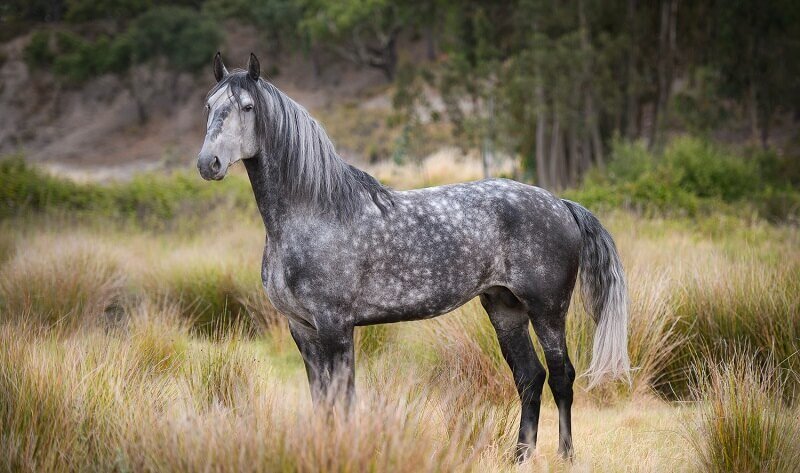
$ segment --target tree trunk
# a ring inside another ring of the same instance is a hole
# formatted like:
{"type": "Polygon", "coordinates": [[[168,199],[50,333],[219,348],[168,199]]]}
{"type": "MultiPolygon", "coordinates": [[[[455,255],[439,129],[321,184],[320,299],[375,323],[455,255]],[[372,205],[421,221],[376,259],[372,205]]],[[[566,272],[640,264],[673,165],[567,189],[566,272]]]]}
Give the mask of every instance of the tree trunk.
{"type": "Polygon", "coordinates": [[[484,178],[490,178],[494,154],[493,144],[494,124],[494,101],[493,90],[487,100],[487,108],[486,112],[487,128],[484,133],[482,152],[482,161],[484,178]]]}
{"type": "Polygon", "coordinates": [[[583,170],[581,168],[583,163],[582,162],[581,152],[577,133],[574,126],[571,126],[568,131],[568,163],[569,171],[567,185],[574,185],[578,182],[580,175],[583,170]]]}
{"type": "Polygon", "coordinates": [[[755,84],[751,81],[749,88],[749,97],[748,104],[751,134],[751,139],[753,144],[758,143],[760,139],[758,114],[759,115],[758,109],[759,111],[755,84]]]}
{"type": "Polygon", "coordinates": [[[602,145],[602,140],[600,135],[597,117],[595,110],[592,83],[592,69],[589,57],[591,57],[590,32],[584,9],[584,4],[582,0],[578,4],[579,21],[580,27],[581,48],[585,59],[583,66],[584,98],[584,119],[585,127],[591,137],[594,149],[595,158],[598,166],[602,168],[604,164],[602,145]]]}
{"type": "Polygon", "coordinates": [[[388,42],[383,49],[383,65],[382,70],[388,81],[393,82],[395,76],[397,63],[396,35],[392,35],[388,42]]]}
{"type": "Polygon", "coordinates": [[[426,48],[426,55],[428,60],[431,61],[435,60],[437,55],[436,53],[437,49],[436,44],[436,36],[432,27],[433,26],[429,25],[424,27],[424,33],[426,48]]]}
{"type": "Polygon", "coordinates": [[[148,115],[144,98],[138,93],[136,85],[137,81],[132,76],[135,70],[131,70],[123,75],[123,82],[128,90],[134,102],[137,114],[137,117],[139,125],[145,125],[148,119],[148,115]]]}
{"type": "Polygon", "coordinates": [[[546,106],[544,102],[544,94],[542,85],[537,85],[535,91],[537,112],[536,125],[536,157],[535,155],[536,163],[537,183],[540,187],[547,188],[552,184],[548,177],[548,172],[546,166],[546,158],[545,154],[546,146],[546,130],[547,126],[546,117],[546,106]]]}
{"type": "Polygon", "coordinates": [[[569,186],[569,151],[567,148],[569,140],[567,129],[564,129],[561,134],[560,141],[561,145],[559,150],[560,156],[558,168],[559,182],[559,188],[563,189],[569,186]]]}
{"type": "Polygon", "coordinates": [[[560,188],[559,176],[560,172],[559,168],[561,157],[561,139],[560,118],[558,112],[554,106],[553,115],[553,123],[551,133],[549,164],[549,172],[548,174],[551,187],[554,190],[559,190],[560,188]]]}
{"type": "Polygon", "coordinates": [[[674,59],[673,58],[676,39],[675,23],[677,12],[677,0],[663,0],[661,4],[661,13],[659,39],[658,78],[657,98],[654,104],[652,126],[648,140],[648,147],[653,148],[659,134],[659,129],[666,120],[667,108],[672,81],[674,59]]]}
{"type": "Polygon", "coordinates": [[[627,19],[630,38],[628,59],[626,64],[627,74],[627,83],[625,88],[626,96],[626,134],[628,138],[632,139],[636,138],[639,132],[638,127],[638,100],[636,92],[636,81],[637,53],[639,49],[637,42],[635,27],[637,0],[628,0],[627,5],[627,19]]]}
{"type": "Polygon", "coordinates": [[[760,142],[763,149],[766,150],[769,148],[770,119],[772,114],[770,110],[763,104],[760,108],[759,106],[760,111],[759,116],[760,120],[760,142]]]}

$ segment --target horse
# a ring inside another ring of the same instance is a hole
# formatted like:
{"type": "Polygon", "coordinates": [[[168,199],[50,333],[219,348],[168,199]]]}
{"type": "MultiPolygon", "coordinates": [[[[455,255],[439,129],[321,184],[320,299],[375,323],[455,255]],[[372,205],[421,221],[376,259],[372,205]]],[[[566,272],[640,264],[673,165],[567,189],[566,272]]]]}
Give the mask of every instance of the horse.
{"type": "Polygon", "coordinates": [[[478,296],[495,330],[503,356],[511,370],[521,405],[516,458],[522,462],[536,446],[541,392],[547,379],[559,412],[559,454],[572,459],[571,407],[576,374],[566,347],[565,319],[579,272],[584,305],[597,324],[588,374],[591,385],[628,375],[630,365],[627,350],[627,291],[623,268],[612,237],[595,216],[575,202],[560,199],[544,189],[505,179],[492,179],[404,191],[393,190],[341,158],[321,125],[301,106],[260,75],[259,59],[251,53],[246,69],[227,70],[218,52],[213,59],[214,85],[206,97],[207,131],[196,165],[204,180],[222,180],[233,163],[243,161],[266,232],[261,275],[264,289],[274,307],[288,319],[289,330],[303,358],[314,406],[327,405],[332,400],[354,398],[354,327],[432,318],[451,311],[478,296]],[[531,342],[529,323],[541,343],[548,371],[542,366],[531,342]]]}

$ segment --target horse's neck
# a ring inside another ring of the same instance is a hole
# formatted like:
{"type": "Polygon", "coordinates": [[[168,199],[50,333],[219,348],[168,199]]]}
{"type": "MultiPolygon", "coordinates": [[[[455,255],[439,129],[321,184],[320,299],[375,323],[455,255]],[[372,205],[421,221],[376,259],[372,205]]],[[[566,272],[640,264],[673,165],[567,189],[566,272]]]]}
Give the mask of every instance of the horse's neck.
{"type": "Polygon", "coordinates": [[[268,235],[272,239],[277,237],[281,227],[281,220],[289,211],[289,205],[276,178],[277,172],[269,168],[270,159],[262,154],[243,160],[246,169],[250,180],[256,202],[268,235]]]}

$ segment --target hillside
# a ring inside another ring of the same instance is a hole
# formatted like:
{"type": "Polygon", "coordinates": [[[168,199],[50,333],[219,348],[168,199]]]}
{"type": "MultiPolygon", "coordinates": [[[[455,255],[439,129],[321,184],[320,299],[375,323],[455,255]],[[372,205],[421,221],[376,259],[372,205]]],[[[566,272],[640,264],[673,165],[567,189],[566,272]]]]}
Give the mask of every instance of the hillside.
{"type": "MultiPolygon", "coordinates": [[[[204,137],[203,98],[213,81],[210,65],[196,74],[176,73],[140,67],[132,73],[146,91],[143,101],[148,119],[142,124],[138,118],[136,102],[120,78],[111,74],[97,77],[80,86],[64,86],[49,71],[31,71],[23,59],[23,49],[32,36],[28,33],[0,46],[0,56],[5,57],[0,69],[0,154],[22,153],[26,159],[59,171],[97,176],[126,175],[133,171],[152,169],[163,164],[173,165],[192,161],[204,137]]],[[[386,82],[379,72],[357,67],[347,62],[330,57],[316,75],[310,60],[300,54],[277,54],[268,52],[271,48],[258,39],[259,35],[253,28],[232,23],[222,49],[231,66],[239,65],[252,50],[260,55],[271,80],[285,92],[316,115],[329,115],[344,107],[354,107],[374,116],[372,121],[379,121],[391,111],[386,82]]],[[[348,159],[363,160],[362,149],[349,150],[345,147],[342,151],[348,159]]]]}

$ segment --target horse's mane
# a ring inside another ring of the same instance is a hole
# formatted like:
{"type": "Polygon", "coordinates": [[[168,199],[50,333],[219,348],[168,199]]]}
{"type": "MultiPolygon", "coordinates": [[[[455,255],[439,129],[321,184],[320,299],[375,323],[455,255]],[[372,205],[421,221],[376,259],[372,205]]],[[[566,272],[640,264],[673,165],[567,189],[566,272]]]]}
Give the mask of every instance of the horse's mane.
{"type": "Polygon", "coordinates": [[[290,198],[307,202],[323,211],[332,211],[341,219],[351,218],[363,205],[365,196],[377,205],[382,212],[393,202],[392,191],[367,173],[348,164],[336,152],[334,146],[321,125],[301,106],[267,81],[260,78],[256,81],[250,79],[245,71],[237,70],[231,72],[209,92],[209,97],[227,85],[238,102],[243,89],[253,98],[256,121],[256,133],[260,148],[266,159],[277,159],[277,179],[282,189],[290,198]]]}

